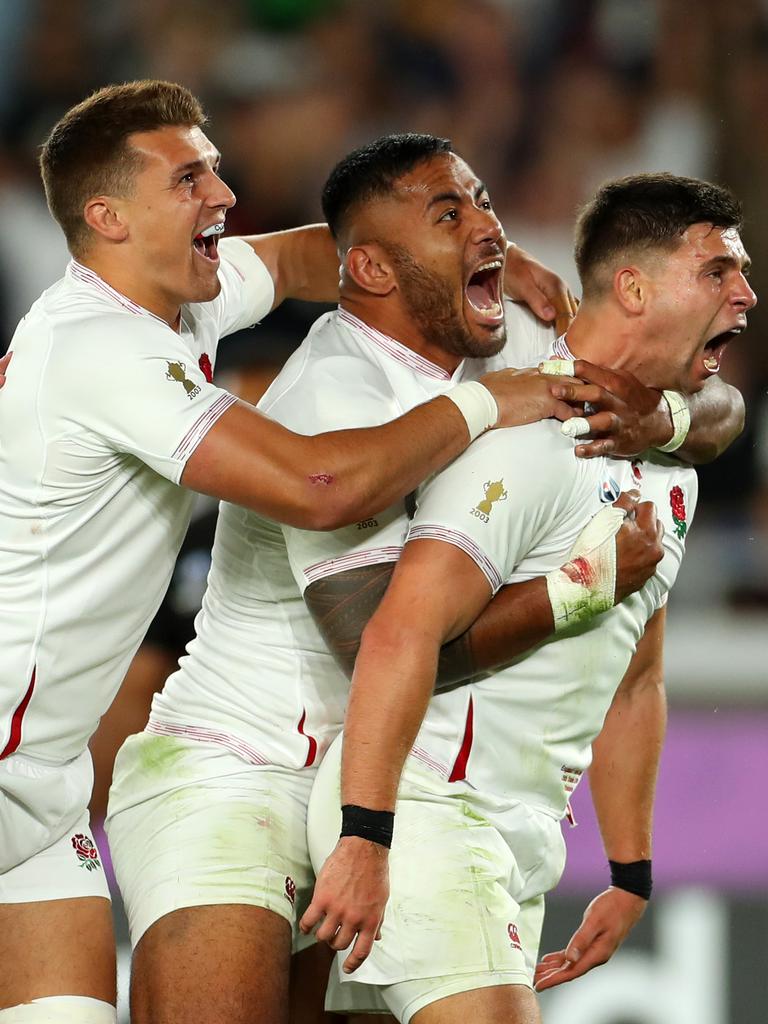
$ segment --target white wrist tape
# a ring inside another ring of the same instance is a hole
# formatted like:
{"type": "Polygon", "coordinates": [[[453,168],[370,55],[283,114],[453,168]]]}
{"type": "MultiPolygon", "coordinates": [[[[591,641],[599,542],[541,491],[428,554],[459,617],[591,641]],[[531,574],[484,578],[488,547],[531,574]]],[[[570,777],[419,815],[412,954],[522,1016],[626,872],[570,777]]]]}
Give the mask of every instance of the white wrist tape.
{"type": "Polygon", "coordinates": [[[444,394],[458,407],[464,418],[472,441],[488,429],[496,425],[499,415],[498,407],[495,398],[481,382],[464,382],[444,394]]]}
{"type": "Polygon", "coordinates": [[[556,633],[581,624],[614,606],[616,582],[616,548],[615,537],[626,516],[625,510],[612,506],[607,506],[594,516],[579,535],[569,556],[569,562],[546,576],[547,589],[552,609],[556,633]]]}
{"type": "Polygon", "coordinates": [[[673,436],[666,444],[659,446],[658,450],[667,453],[673,452],[680,448],[687,436],[690,428],[690,410],[686,398],[678,392],[670,390],[663,390],[662,394],[669,408],[673,424],[673,436]]]}

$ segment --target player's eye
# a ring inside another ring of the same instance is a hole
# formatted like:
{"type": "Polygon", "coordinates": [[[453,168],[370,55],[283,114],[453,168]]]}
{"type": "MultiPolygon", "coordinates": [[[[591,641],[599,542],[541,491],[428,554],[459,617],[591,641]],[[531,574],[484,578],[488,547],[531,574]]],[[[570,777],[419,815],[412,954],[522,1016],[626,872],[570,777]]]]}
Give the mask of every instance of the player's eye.
{"type": "Polygon", "coordinates": [[[458,210],[455,208],[450,208],[443,213],[439,218],[438,222],[449,221],[454,221],[458,219],[458,210]]]}

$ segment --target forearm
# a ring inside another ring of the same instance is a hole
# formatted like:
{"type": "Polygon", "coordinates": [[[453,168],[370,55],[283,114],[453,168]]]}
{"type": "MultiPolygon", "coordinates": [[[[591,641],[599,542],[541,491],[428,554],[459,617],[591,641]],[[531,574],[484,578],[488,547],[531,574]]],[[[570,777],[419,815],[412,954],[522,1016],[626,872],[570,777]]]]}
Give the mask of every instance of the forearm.
{"type": "Polygon", "coordinates": [[[504,667],[517,657],[548,638],[554,630],[553,614],[544,576],[501,588],[469,629],[443,646],[439,655],[436,690],[440,690],[468,681],[480,674],[504,667]]]}
{"type": "Polygon", "coordinates": [[[691,426],[685,441],[675,454],[687,462],[693,464],[702,464],[712,461],[725,451],[741,433],[744,427],[745,409],[743,398],[737,389],[713,376],[702,390],[688,399],[691,417],[691,426]]]}
{"type": "Polygon", "coordinates": [[[470,443],[465,418],[450,399],[438,398],[387,424],[371,428],[340,431],[308,437],[291,432],[245,404],[237,403],[220,418],[188,461],[181,479],[185,486],[252,509],[283,523],[307,529],[333,529],[369,517],[411,492],[424,479],[456,457],[470,443]]]}
{"type": "Polygon", "coordinates": [[[625,863],[651,858],[653,805],[659,760],[666,727],[666,703],[661,679],[624,694],[618,694],[609,712],[601,732],[593,746],[593,761],[590,771],[590,787],[606,854],[609,859],[625,863]]]}
{"type": "Polygon", "coordinates": [[[405,760],[418,734],[433,688],[438,646],[434,640],[414,632],[397,630],[397,635],[379,631],[368,632],[356,665],[349,705],[345,719],[341,795],[342,804],[355,804],[375,810],[394,811],[399,782],[405,760]]]}

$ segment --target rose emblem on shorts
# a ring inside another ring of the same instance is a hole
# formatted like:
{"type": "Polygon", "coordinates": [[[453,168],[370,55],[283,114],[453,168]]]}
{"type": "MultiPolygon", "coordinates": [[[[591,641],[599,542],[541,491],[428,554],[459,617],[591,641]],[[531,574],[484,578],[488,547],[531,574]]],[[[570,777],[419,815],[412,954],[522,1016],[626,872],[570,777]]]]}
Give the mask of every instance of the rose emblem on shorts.
{"type": "Polygon", "coordinates": [[[101,865],[99,859],[98,850],[90,837],[83,834],[77,834],[72,837],[71,842],[77,856],[80,862],[80,866],[85,868],[89,871],[100,869],[101,865]]]}
{"type": "Polygon", "coordinates": [[[511,946],[517,950],[522,951],[522,947],[519,934],[517,927],[514,923],[509,923],[507,930],[511,946]]]}
{"type": "Polygon", "coordinates": [[[213,379],[213,372],[210,359],[207,353],[203,353],[199,359],[199,366],[207,382],[211,383],[213,379]]]}
{"type": "Polygon", "coordinates": [[[296,890],[296,886],[294,881],[290,876],[286,876],[285,881],[285,893],[292,906],[295,904],[296,890]]]}
{"type": "Polygon", "coordinates": [[[675,528],[674,532],[680,539],[684,539],[687,532],[687,514],[683,490],[678,486],[674,486],[670,492],[670,503],[673,521],[675,528]]]}

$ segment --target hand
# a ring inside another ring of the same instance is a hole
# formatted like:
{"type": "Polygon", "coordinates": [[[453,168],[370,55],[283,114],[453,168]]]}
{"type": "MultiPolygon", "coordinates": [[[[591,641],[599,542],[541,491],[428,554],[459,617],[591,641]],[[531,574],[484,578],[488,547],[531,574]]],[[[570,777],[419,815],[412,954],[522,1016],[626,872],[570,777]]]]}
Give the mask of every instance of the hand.
{"type": "Polygon", "coordinates": [[[575,452],[578,457],[591,458],[606,455],[630,457],[663,444],[671,439],[673,432],[672,420],[668,405],[659,391],[645,386],[629,372],[599,367],[584,360],[575,360],[575,376],[587,383],[580,387],[564,383],[554,391],[555,397],[574,403],[588,402],[597,411],[587,417],[591,430],[585,437],[595,439],[590,443],[576,445],[575,452]]]}
{"type": "Polygon", "coordinates": [[[0,388],[2,388],[6,382],[6,378],[7,370],[13,354],[12,352],[7,352],[0,360],[0,388]]]}
{"type": "Polygon", "coordinates": [[[389,893],[388,870],[388,850],[385,846],[360,838],[352,836],[341,838],[320,871],[311,901],[298,926],[306,935],[322,920],[315,934],[318,940],[327,942],[333,950],[344,950],[355,939],[354,947],[342,965],[345,973],[351,973],[361,965],[370,953],[374,940],[381,937],[381,924],[389,893]]]}
{"type": "Polygon", "coordinates": [[[534,979],[535,991],[540,992],[582,976],[593,968],[607,962],[645,911],[647,901],[623,890],[610,887],[595,898],[586,909],[581,925],[571,939],[566,949],[545,955],[536,967],[534,979]]]}
{"type": "Polygon", "coordinates": [[[615,603],[620,603],[624,598],[640,589],[653,574],[664,553],[662,542],[663,525],[657,517],[654,503],[649,501],[638,503],[639,494],[636,490],[622,493],[614,505],[627,510],[627,517],[616,536],[616,574],[615,603]]]}
{"type": "Polygon", "coordinates": [[[558,336],[566,331],[578,308],[578,302],[570,291],[564,281],[519,247],[510,243],[507,249],[504,283],[504,292],[509,298],[527,305],[538,318],[547,323],[554,322],[558,336]]]}
{"type": "Polygon", "coordinates": [[[539,374],[537,369],[516,370],[511,368],[486,374],[479,380],[492,392],[499,408],[498,427],[507,427],[525,424],[552,417],[562,420],[571,419],[576,413],[568,403],[555,397],[554,391],[567,387],[577,394],[584,386],[573,378],[539,374]]]}

